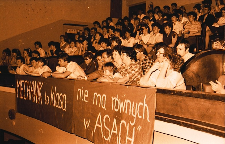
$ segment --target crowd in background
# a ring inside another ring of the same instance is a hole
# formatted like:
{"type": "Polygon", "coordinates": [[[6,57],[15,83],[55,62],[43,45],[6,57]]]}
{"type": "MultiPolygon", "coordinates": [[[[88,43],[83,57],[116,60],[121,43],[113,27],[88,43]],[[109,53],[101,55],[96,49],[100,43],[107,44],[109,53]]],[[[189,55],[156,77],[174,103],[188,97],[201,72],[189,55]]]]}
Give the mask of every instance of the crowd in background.
{"type": "MultiPolygon", "coordinates": [[[[177,89],[186,90],[184,78],[180,72],[180,68],[188,59],[192,58],[197,51],[197,46],[196,37],[200,37],[204,43],[204,47],[200,50],[219,49],[225,49],[224,32],[223,34],[225,22],[225,9],[223,0],[216,0],[216,6],[212,6],[212,0],[205,0],[193,7],[193,11],[187,12],[184,6],[178,7],[176,3],[161,8],[158,6],[150,7],[146,14],[141,9],[130,18],[126,16],[113,23],[111,16],[101,22],[95,21],[92,28],[87,27],[82,31],[77,31],[72,35],[61,35],[59,42],[50,41],[48,44],[48,50],[46,51],[42,48],[42,44],[39,40],[34,43],[35,51],[28,48],[24,49],[23,54],[17,49],[10,50],[9,48],[4,49],[2,54],[1,65],[8,66],[9,72],[13,74],[18,74],[48,77],[51,76],[57,78],[66,78],[92,80],[103,82],[113,82],[133,85],[150,86],[154,86],[162,88],[177,89]],[[49,67],[48,59],[52,57],[58,57],[58,65],[54,70],[49,67]],[[74,56],[79,54],[84,58],[84,62],[80,64],[69,60],[70,56],[74,56]]],[[[224,91],[223,84],[220,82],[213,87],[223,87],[218,91],[224,91]]]]}

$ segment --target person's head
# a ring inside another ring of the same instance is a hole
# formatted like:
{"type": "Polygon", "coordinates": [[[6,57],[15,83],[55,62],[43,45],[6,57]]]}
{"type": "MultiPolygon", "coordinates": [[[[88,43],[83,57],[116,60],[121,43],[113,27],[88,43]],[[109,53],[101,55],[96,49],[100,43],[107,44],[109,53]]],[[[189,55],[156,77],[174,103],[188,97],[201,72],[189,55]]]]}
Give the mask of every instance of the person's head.
{"type": "Polygon", "coordinates": [[[155,6],[154,8],[154,12],[157,13],[161,8],[159,6],[155,6]]]}
{"type": "Polygon", "coordinates": [[[177,3],[171,3],[171,8],[172,10],[177,9],[177,3]]]}
{"type": "Polygon", "coordinates": [[[188,41],[184,39],[180,41],[177,46],[177,54],[181,56],[182,57],[188,53],[189,53],[190,45],[189,41],[188,41]]]}
{"type": "Polygon", "coordinates": [[[84,56],[84,60],[87,65],[89,65],[91,62],[93,58],[93,56],[92,52],[85,52],[83,58],[84,56]]]}
{"type": "Polygon", "coordinates": [[[90,32],[90,28],[86,27],[84,29],[84,35],[88,36],[90,32]]]}
{"type": "Polygon", "coordinates": [[[69,55],[66,53],[61,53],[58,57],[58,63],[60,66],[61,67],[66,67],[69,62],[70,62],[69,59],[69,55]]]}
{"type": "Polygon", "coordinates": [[[106,26],[102,26],[102,30],[103,34],[109,33],[108,32],[108,27],[106,26]]]}
{"type": "Polygon", "coordinates": [[[126,16],[122,19],[124,20],[124,25],[126,25],[126,26],[130,23],[130,19],[126,16]]]}
{"type": "Polygon", "coordinates": [[[36,49],[41,48],[42,48],[42,45],[40,41],[36,41],[34,44],[36,49]]]}
{"type": "Polygon", "coordinates": [[[195,7],[194,5],[193,9],[196,14],[199,13],[200,13],[201,9],[202,9],[201,4],[195,4],[195,7]]]}
{"type": "Polygon", "coordinates": [[[113,57],[111,56],[113,56],[112,51],[112,49],[105,49],[102,54],[102,59],[103,63],[110,62],[112,62],[113,57]]]}
{"type": "Polygon", "coordinates": [[[157,12],[158,17],[159,15],[159,18],[162,18],[163,13],[164,12],[160,10],[158,11],[157,12]]]}
{"type": "Polygon", "coordinates": [[[187,15],[190,22],[195,21],[197,18],[197,14],[194,12],[189,12],[187,15]]]}
{"type": "Polygon", "coordinates": [[[36,50],[33,50],[32,53],[32,57],[36,57],[36,58],[40,57],[40,53],[36,50]]]}
{"type": "Polygon", "coordinates": [[[93,27],[92,27],[90,31],[90,33],[92,36],[96,36],[95,35],[97,31],[97,28],[93,27]]]}
{"type": "Polygon", "coordinates": [[[211,6],[209,5],[204,5],[203,10],[203,14],[206,14],[210,12],[211,10],[211,6]]]}
{"type": "Polygon", "coordinates": [[[98,21],[94,21],[93,24],[94,27],[97,28],[101,28],[101,26],[99,22],[98,21]]]}
{"type": "Polygon", "coordinates": [[[112,37],[111,40],[111,48],[113,48],[117,45],[121,46],[122,42],[120,38],[118,37],[112,37]]]}
{"type": "Polygon", "coordinates": [[[176,12],[172,14],[171,17],[171,21],[174,23],[178,21],[179,17],[179,16],[176,12]]]}
{"type": "Polygon", "coordinates": [[[157,58],[156,61],[157,62],[162,63],[166,60],[169,60],[170,66],[169,65],[168,69],[172,69],[176,71],[180,72],[180,68],[183,64],[184,62],[180,55],[175,54],[162,42],[163,43],[158,43],[155,45],[157,58]]]}
{"type": "Polygon", "coordinates": [[[47,62],[45,58],[41,57],[39,57],[38,59],[37,57],[37,62],[39,67],[41,67],[47,64],[47,62]]]}
{"type": "Polygon", "coordinates": [[[150,30],[148,25],[146,24],[142,24],[141,26],[140,24],[141,32],[141,33],[146,34],[150,33],[150,30]]]}
{"type": "Polygon", "coordinates": [[[147,24],[148,24],[148,23],[150,20],[149,16],[144,16],[142,19],[143,22],[147,24]]]}
{"type": "Polygon", "coordinates": [[[139,44],[135,44],[134,47],[135,52],[136,50],[136,56],[138,60],[142,60],[147,54],[147,52],[146,49],[142,46],[144,45],[139,44]]]}
{"type": "Polygon", "coordinates": [[[2,54],[5,56],[11,56],[11,50],[8,48],[7,48],[3,50],[2,54]]]}
{"type": "Polygon", "coordinates": [[[153,32],[155,34],[159,33],[161,28],[161,25],[158,23],[156,22],[152,24],[153,32]]]}
{"type": "Polygon", "coordinates": [[[114,33],[115,37],[121,37],[121,30],[119,29],[115,29],[114,33]]]}
{"type": "Polygon", "coordinates": [[[164,28],[164,32],[167,34],[168,34],[172,31],[173,27],[172,23],[168,22],[167,22],[163,24],[164,28]]]}
{"type": "Polygon", "coordinates": [[[114,67],[115,67],[113,63],[111,62],[106,62],[103,67],[104,75],[108,76],[112,76],[114,73],[114,67]]]}
{"type": "Polygon", "coordinates": [[[123,24],[120,22],[118,22],[114,25],[116,25],[116,29],[118,29],[122,30],[122,28],[123,24]]]}
{"type": "Polygon", "coordinates": [[[29,56],[27,57],[31,57],[32,53],[30,52],[32,52],[30,48],[25,48],[23,52],[23,56],[25,57],[29,56]]]}
{"type": "Polygon", "coordinates": [[[106,20],[108,23],[109,25],[112,21],[112,18],[110,17],[109,16],[106,20]]]}
{"type": "Polygon", "coordinates": [[[186,13],[186,8],[184,6],[180,6],[180,8],[178,9],[182,10],[183,13],[186,13]]]}
{"type": "Polygon", "coordinates": [[[25,63],[25,59],[21,56],[17,56],[16,58],[16,62],[17,66],[20,66],[25,63]]]}
{"type": "Polygon", "coordinates": [[[112,51],[113,56],[113,60],[116,62],[121,60],[121,48],[122,50],[123,46],[116,45],[118,46],[116,46],[112,49],[113,53],[112,51]]]}
{"type": "Polygon", "coordinates": [[[124,33],[125,31],[125,36],[126,38],[130,38],[131,37],[131,33],[132,33],[130,29],[128,28],[126,29],[125,29],[124,33]]]}
{"type": "Polygon", "coordinates": [[[65,42],[65,35],[60,35],[60,42],[65,42]]]}
{"type": "Polygon", "coordinates": [[[21,55],[21,53],[19,49],[12,49],[12,57],[22,56],[21,55]]]}
{"type": "Polygon", "coordinates": [[[95,37],[96,40],[99,40],[104,37],[102,35],[100,32],[96,32],[95,37]]]}
{"type": "Polygon", "coordinates": [[[30,59],[31,65],[32,67],[36,67],[37,63],[37,58],[35,57],[31,57],[30,59]]]}
{"type": "Polygon", "coordinates": [[[129,66],[132,61],[137,61],[136,52],[133,48],[127,47],[123,47],[121,51],[121,58],[124,64],[128,66],[129,66]]]}
{"type": "Polygon", "coordinates": [[[108,32],[109,34],[113,34],[115,29],[115,27],[113,26],[109,26],[108,28],[108,32]]]}
{"type": "Polygon", "coordinates": [[[100,40],[100,44],[102,48],[106,49],[108,45],[108,39],[106,38],[104,38],[100,40]]]}
{"type": "Polygon", "coordinates": [[[102,23],[102,28],[103,26],[107,27],[108,26],[108,22],[105,20],[103,20],[102,23]]]}
{"type": "Polygon", "coordinates": [[[174,12],[176,12],[176,15],[177,13],[179,17],[178,18],[181,22],[183,18],[183,11],[179,9],[178,9],[174,12]]]}
{"type": "Polygon", "coordinates": [[[154,11],[152,10],[148,10],[147,13],[149,17],[153,17],[154,15],[154,11]]]}
{"type": "Polygon", "coordinates": [[[162,8],[164,9],[164,13],[170,13],[170,7],[167,5],[166,5],[162,8]]]}
{"type": "Polygon", "coordinates": [[[103,66],[103,62],[102,57],[103,50],[99,50],[101,51],[97,51],[95,54],[95,60],[97,61],[98,67],[98,68],[103,66]]]}
{"type": "Polygon", "coordinates": [[[71,48],[75,47],[75,40],[71,40],[69,45],[70,45],[71,48]]]}
{"type": "Polygon", "coordinates": [[[80,48],[81,48],[82,42],[81,40],[77,40],[76,42],[75,40],[75,47],[80,48]]]}

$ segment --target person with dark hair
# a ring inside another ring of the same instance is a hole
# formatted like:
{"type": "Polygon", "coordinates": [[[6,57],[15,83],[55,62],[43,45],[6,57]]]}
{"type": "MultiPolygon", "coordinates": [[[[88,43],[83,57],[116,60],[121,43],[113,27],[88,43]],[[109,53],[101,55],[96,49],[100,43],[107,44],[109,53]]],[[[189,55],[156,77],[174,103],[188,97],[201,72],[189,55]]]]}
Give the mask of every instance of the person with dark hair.
{"type": "Polygon", "coordinates": [[[150,38],[150,29],[148,25],[144,23],[145,24],[140,25],[141,30],[140,31],[141,34],[139,36],[139,32],[136,36],[136,40],[139,44],[143,45],[144,48],[147,48],[149,44],[148,42],[150,38]]]}
{"type": "Polygon", "coordinates": [[[108,27],[104,26],[102,28],[102,32],[103,38],[108,38],[108,27]]]}
{"type": "Polygon", "coordinates": [[[122,68],[123,63],[121,57],[121,50],[123,47],[124,46],[117,45],[112,49],[113,53],[112,51],[113,56],[112,54],[113,58],[113,63],[116,67],[118,72],[119,71],[120,71],[121,66],[122,68]]]}
{"type": "Polygon", "coordinates": [[[165,89],[186,90],[186,85],[185,87],[184,79],[181,73],[180,72],[180,68],[183,64],[183,61],[180,56],[177,55],[170,52],[167,47],[164,43],[160,43],[156,45],[156,52],[157,58],[155,62],[151,68],[148,71],[140,80],[140,85],[143,86],[156,86],[156,87],[165,89]]]}
{"type": "Polygon", "coordinates": [[[148,72],[148,69],[152,66],[153,62],[153,60],[148,57],[148,54],[146,50],[143,46],[144,45],[139,44],[135,44],[137,45],[134,45],[134,50],[136,51],[137,55],[136,54],[137,59],[137,63],[141,66],[143,74],[144,75],[147,70],[148,72]]]}
{"type": "Polygon", "coordinates": [[[162,8],[164,9],[164,13],[170,14],[170,7],[167,5],[166,5],[162,8]]]}
{"type": "Polygon", "coordinates": [[[143,17],[146,16],[144,13],[143,9],[139,8],[141,9],[138,9],[138,16],[137,16],[141,21],[143,17]]]}
{"type": "Polygon", "coordinates": [[[147,48],[147,52],[150,53],[150,52],[152,49],[152,48],[156,43],[163,42],[163,34],[160,33],[161,27],[161,25],[160,24],[156,22],[157,23],[153,23],[152,26],[153,30],[150,34],[150,37],[148,41],[149,44],[147,48]]]}
{"type": "Polygon", "coordinates": [[[139,81],[141,77],[143,72],[142,71],[141,66],[137,64],[137,61],[136,52],[133,48],[124,47],[121,51],[121,57],[124,64],[123,68],[122,66],[121,69],[120,73],[123,77],[124,78],[120,78],[117,82],[131,85],[139,85],[139,81]]]}
{"type": "Polygon", "coordinates": [[[65,35],[60,35],[60,48],[63,52],[65,48],[69,45],[66,41],[65,35]]]}
{"type": "Polygon", "coordinates": [[[110,46],[108,46],[109,44],[109,42],[107,38],[104,38],[99,41],[100,45],[100,46],[99,50],[110,49],[110,46]]]}
{"type": "Polygon", "coordinates": [[[177,40],[177,36],[176,32],[172,31],[173,27],[172,23],[168,22],[163,25],[164,26],[163,41],[168,47],[174,48],[176,44],[177,40]]]}
{"type": "Polygon", "coordinates": [[[108,22],[105,20],[103,20],[102,23],[102,27],[108,27],[108,22]]]}
{"type": "Polygon", "coordinates": [[[133,47],[133,46],[135,43],[135,38],[131,36],[132,32],[132,30],[128,29],[126,29],[125,32],[125,39],[123,39],[122,44],[123,46],[128,47],[133,47]]]}
{"type": "Polygon", "coordinates": [[[189,22],[187,22],[187,23],[184,27],[184,32],[183,30],[184,35],[184,39],[185,38],[189,41],[190,45],[194,45],[192,46],[196,47],[196,37],[194,36],[201,35],[201,23],[198,21],[196,21],[197,15],[195,12],[189,12],[188,15],[189,22]]]}
{"type": "Polygon", "coordinates": [[[187,17],[183,15],[183,11],[179,9],[178,9],[174,11],[176,12],[174,13],[177,13],[179,17],[178,21],[182,23],[184,27],[188,21],[189,21],[187,17]]]}
{"type": "Polygon", "coordinates": [[[214,15],[210,14],[211,8],[209,5],[204,5],[203,10],[203,16],[202,14],[199,18],[199,20],[202,24],[202,33],[204,34],[205,38],[205,50],[207,50],[209,46],[210,35],[212,35],[213,34],[210,28],[211,28],[215,21],[215,19],[214,15]]]}
{"type": "Polygon", "coordinates": [[[153,10],[155,14],[160,10],[161,10],[160,6],[155,6],[153,10]]]}
{"type": "Polygon", "coordinates": [[[183,13],[183,16],[186,17],[187,17],[186,8],[184,6],[180,6],[179,10],[180,9],[183,13]]]}
{"type": "Polygon", "coordinates": [[[107,21],[109,26],[111,26],[115,27],[115,24],[113,22],[111,17],[109,17],[105,20],[107,21]]]}
{"type": "Polygon", "coordinates": [[[30,65],[30,59],[32,55],[32,52],[30,48],[25,48],[23,52],[23,56],[25,60],[25,64],[30,65]]]}
{"type": "Polygon", "coordinates": [[[194,11],[197,15],[196,20],[198,21],[200,16],[202,15],[201,10],[202,9],[201,4],[195,4],[195,6],[193,8],[194,11]]]}
{"type": "Polygon", "coordinates": [[[142,20],[142,22],[144,22],[140,24],[142,27],[143,23],[145,23],[143,24],[147,24],[149,32],[148,32],[149,34],[151,30],[152,32],[152,23],[155,23],[149,20],[151,19],[147,16],[144,16],[142,20]]]}
{"type": "Polygon", "coordinates": [[[11,66],[17,66],[17,65],[16,62],[17,64],[17,59],[15,59],[19,56],[21,56],[21,53],[19,49],[12,49],[12,51],[10,63],[11,66]]]}
{"type": "Polygon", "coordinates": [[[16,62],[17,66],[16,70],[9,70],[10,73],[13,74],[26,75],[26,70],[27,72],[29,68],[25,63],[25,61],[23,57],[21,56],[17,56],[16,58],[16,62]]]}
{"type": "Polygon", "coordinates": [[[40,53],[36,50],[33,50],[32,53],[32,57],[40,58],[38,57],[40,57],[40,53]]]}
{"type": "Polygon", "coordinates": [[[115,70],[115,67],[113,63],[112,62],[108,62],[104,64],[103,68],[103,72],[104,72],[103,76],[98,78],[97,81],[102,82],[117,82],[118,79],[122,78],[121,74],[117,72],[113,71],[115,70]]]}
{"type": "Polygon", "coordinates": [[[83,69],[75,62],[70,61],[69,59],[69,55],[65,53],[61,53],[58,58],[58,62],[59,66],[56,67],[56,71],[52,73],[46,72],[45,73],[44,75],[43,73],[43,77],[46,77],[51,76],[55,78],[61,78],[78,79],[86,79],[86,75],[83,69]]]}
{"type": "Polygon", "coordinates": [[[92,46],[95,47],[96,50],[100,50],[101,46],[100,43],[103,38],[103,36],[100,32],[96,32],[95,37],[95,38],[92,43],[92,46]]]}
{"type": "Polygon", "coordinates": [[[174,13],[174,10],[177,9],[177,3],[171,3],[171,12],[174,13]]]}
{"type": "Polygon", "coordinates": [[[184,61],[185,62],[190,59],[190,58],[194,56],[194,54],[190,53],[190,49],[191,51],[190,46],[190,45],[189,41],[188,41],[184,39],[182,40],[178,43],[177,50],[177,54],[181,56],[184,61]]]}
{"type": "Polygon", "coordinates": [[[11,61],[11,50],[8,48],[7,48],[2,51],[2,55],[0,65],[3,66],[9,66],[11,61]]]}
{"type": "Polygon", "coordinates": [[[93,26],[98,30],[96,31],[102,33],[102,31],[100,23],[98,21],[94,21],[93,24],[93,26]]]}
{"type": "Polygon", "coordinates": [[[36,41],[34,44],[35,47],[38,52],[39,52],[40,56],[41,57],[45,57],[46,55],[45,56],[45,51],[42,47],[42,45],[40,41],[36,41]]]}
{"type": "MultiPolygon", "coordinates": [[[[27,72],[27,74],[34,76],[42,76],[43,73],[50,73],[53,71],[47,66],[47,62],[45,58],[41,57],[36,59],[37,60],[37,64],[35,65],[38,65],[34,67],[36,68],[31,72],[27,72]]],[[[33,60],[35,60],[34,58],[33,60]]]]}
{"type": "Polygon", "coordinates": [[[84,71],[86,75],[87,75],[93,72],[97,69],[97,67],[93,60],[94,56],[92,53],[93,52],[85,52],[83,56],[84,60],[84,61],[80,66],[84,71]]]}
{"type": "Polygon", "coordinates": [[[108,38],[111,39],[114,35],[114,33],[115,27],[111,26],[109,26],[108,29],[108,38]]]}
{"type": "Polygon", "coordinates": [[[159,11],[156,11],[158,12],[154,14],[154,16],[156,20],[156,22],[160,24],[161,26],[163,23],[163,13],[160,9],[159,11]]]}
{"type": "Polygon", "coordinates": [[[173,24],[173,30],[171,31],[175,31],[180,38],[182,36],[183,28],[183,24],[177,20],[179,20],[179,15],[177,13],[173,13],[171,16],[171,20],[173,24]]]}
{"type": "Polygon", "coordinates": [[[121,46],[122,44],[122,40],[124,40],[118,37],[114,37],[116,36],[112,37],[110,41],[111,41],[111,49],[112,49],[117,45],[121,46]]]}
{"type": "Polygon", "coordinates": [[[152,10],[148,10],[147,13],[148,18],[149,16],[149,21],[153,23],[156,22],[154,15],[154,11],[152,10]]]}
{"type": "Polygon", "coordinates": [[[119,29],[115,29],[114,34],[114,36],[120,38],[122,40],[121,34],[122,36],[122,31],[119,29]]]}
{"type": "Polygon", "coordinates": [[[130,23],[130,20],[126,15],[123,19],[124,23],[122,31],[123,31],[125,35],[125,30],[128,29],[132,32],[131,35],[132,36],[133,36],[133,32],[134,28],[132,23],[130,23]]]}

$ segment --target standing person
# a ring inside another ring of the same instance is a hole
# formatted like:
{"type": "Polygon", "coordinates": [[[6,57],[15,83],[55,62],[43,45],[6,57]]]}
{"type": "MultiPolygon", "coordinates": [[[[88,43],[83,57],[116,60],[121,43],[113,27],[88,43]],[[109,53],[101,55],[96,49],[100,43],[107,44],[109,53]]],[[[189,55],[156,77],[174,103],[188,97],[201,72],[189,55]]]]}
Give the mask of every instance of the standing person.
{"type": "Polygon", "coordinates": [[[47,72],[42,74],[43,77],[46,77],[51,76],[55,78],[61,78],[78,79],[85,79],[86,76],[84,70],[75,62],[70,61],[69,59],[69,55],[65,53],[61,53],[58,58],[58,62],[59,66],[56,67],[56,71],[52,73],[47,72]]]}
{"type": "Polygon", "coordinates": [[[45,53],[44,48],[43,50],[42,45],[40,41],[36,41],[34,44],[37,51],[39,52],[40,56],[41,57],[45,57],[46,56],[45,53]]]}
{"type": "Polygon", "coordinates": [[[173,89],[186,90],[186,85],[185,87],[184,79],[181,73],[180,72],[180,67],[182,66],[183,62],[183,61],[180,56],[170,53],[170,52],[167,48],[167,47],[164,43],[160,43],[156,45],[156,52],[157,58],[154,64],[140,80],[140,85],[143,86],[155,86],[159,88],[168,89],[173,89]]]}
{"type": "Polygon", "coordinates": [[[69,45],[66,41],[65,39],[65,35],[60,35],[60,48],[63,52],[65,48],[69,45]]]}
{"type": "Polygon", "coordinates": [[[195,4],[195,6],[193,8],[194,11],[197,15],[196,20],[199,21],[199,17],[202,15],[201,10],[201,4],[195,4]]]}

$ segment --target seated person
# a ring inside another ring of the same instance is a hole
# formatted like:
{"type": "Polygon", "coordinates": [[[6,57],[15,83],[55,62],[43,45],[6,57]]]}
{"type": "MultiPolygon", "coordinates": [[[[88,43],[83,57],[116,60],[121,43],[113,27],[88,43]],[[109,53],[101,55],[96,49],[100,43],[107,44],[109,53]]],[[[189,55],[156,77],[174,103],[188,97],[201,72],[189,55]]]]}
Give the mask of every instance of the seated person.
{"type": "Polygon", "coordinates": [[[146,50],[147,50],[148,53],[150,53],[150,50],[151,52],[153,46],[157,43],[163,42],[163,34],[160,33],[161,27],[161,25],[160,24],[156,22],[157,23],[153,23],[152,25],[153,31],[150,33],[150,37],[148,41],[149,44],[146,50]]]}
{"type": "Polygon", "coordinates": [[[167,89],[186,90],[186,85],[185,87],[184,79],[182,75],[179,71],[181,66],[183,63],[183,61],[180,56],[174,54],[170,52],[164,43],[160,43],[156,45],[156,52],[157,58],[155,62],[151,68],[148,71],[140,80],[140,85],[143,86],[155,86],[159,88],[167,89]]]}
{"type": "Polygon", "coordinates": [[[32,51],[32,57],[40,58],[38,57],[40,57],[40,53],[36,50],[32,51]]]}
{"type": "Polygon", "coordinates": [[[134,50],[136,51],[137,55],[136,54],[137,59],[137,63],[141,66],[143,73],[143,75],[147,72],[152,65],[153,64],[153,60],[149,57],[148,57],[146,49],[142,46],[144,45],[137,44],[135,45],[134,46],[134,50]]]}
{"type": "Polygon", "coordinates": [[[180,41],[177,47],[177,54],[181,56],[185,63],[188,59],[189,59],[195,55],[189,52],[190,50],[190,45],[188,41],[184,39],[180,41]]]}
{"type": "Polygon", "coordinates": [[[9,66],[10,64],[11,54],[11,50],[8,48],[7,48],[2,51],[2,55],[0,63],[1,66],[9,66]]]}
{"type": "Polygon", "coordinates": [[[93,62],[93,57],[94,57],[92,53],[90,52],[85,52],[83,58],[84,56],[84,61],[80,66],[84,71],[86,74],[87,75],[93,72],[97,69],[97,65],[96,67],[94,60],[93,62]]]}
{"type": "Polygon", "coordinates": [[[211,84],[212,90],[219,94],[225,94],[225,75],[221,75],[218,79],[217,81],[216,79],[216,83],[212,81],[208,82],[211,84]]]}
{"type": "Polygon", "coordinates": [[[123,46],[128,47],[133,47],[133,46],[135,43],[135,38],[133,37],[131,37],[132,31],[131,30],[127,28],[125,31],[125,39],[123,39],[122,44],[123,46]]]}
{"type": "Polygon", "coordinates": [[[46,73],[50,73],[53,71],[46,65],[47,63],[45,59],[46,58],[41,57],[39,58],[37,58],[37,63],[38,67],[36,66],[34,66],[38,68],[33,68],[35,69],[31,72],[27,72],[27,74],[34,76],[41,76],[43,73],[48,72],[46,73]]]}
{"type": "Polygon", "coordinates": [[[114,68],[115,70],[114,66],[115,67],[113,63],[112,62],[108,62],[104,64],[103,69],[104,73],[102,77],[98,78],[97,81],[102,82],[115,82],[120,78],[121,78],[123,77],[119,74],[121,73],[115,73],[114,68]]]}
{"type": "Polygon", "coordinates": [[[103,62],[102,55],[103,51],[98,51],[95,55],[95,59],[97,62],[96,61],[97,66],[97,70],[96,70],[93,72],[87,75],[87,80],[94,80],[102,76],[103,74],[103,67],[104,63],[103,62]]]}
{"type": "Polygon", "coordinates": [[[86,75],[83,69],[75,62],[69,61],[69,55],[65,53],[61,53],[58,58],[58,62],[59,66],[56,67],[56,71],[52,73],[46,72],[41,75],[44,77],[46,77],[51,76],[55,78],[61,78],[78,79],[85,79],[86,77],[86,75]]]}
{"type": "Polygon", "coordinates": [[[41,57],[45,57],[46,55],[44,49],[43,50],[41,42],[38,41],[37,40],[34,44],[35,47],[38,52],[39,52],[40,56],[41,57]]]}
{"type": "Polygon", "coordinates": [[[16,70],[9,70],[10,73],[13,74],[26,75],[26,71],[28,71],[29,67],[25,64],[25,60],[22,56],[18,56],[16,59],[16,62],[17,66],[16,70]]]}
{"type": "Polygon", "coordinates": [[[143,72],[141,66],[135,61],[137,61],[136,52],[133,48],[125,47],[121,50],[121,57],[124,64],[123,67],[119,68],[121,69],[120,74],[124,77],[120,79],[116,82],[132,85],[139,85],[139,81],[141,77],[143,72]]]}
{"type": "Polygon", "coordinates": [[[79,50],[76,46],[75,48],[75,41],[73,40],[71,40],[69,45],[64,49],[65,53],[66,53],[71,56],[72,55],[79,54],[79,50]]]}
{"type": "Polygon", "coordinates": [[[174,48],[177,41],[177,33],[173,31],[172,32],[173,27],[172,23],[168,22],[167,22],[163,24],[164,28],[163,38],[163,42],[169,47],[174,48]]]}
{"type": "Polygon", "coordinates": [[[218,49],[222,50],[225,50],[225,40],[220,40],[219,38],[215,38],[213,41],[212,45],[212,49],[215,50],[220,50],[218,49]]]}
{"type": "Polygon", "coordinates": [[[38,58],[34,57],[31,57],[30,59],[31,65],[28,70],[27,72],[32,73],[33,73],[33,71],[39,67],[37,61],[38,58]]]}

